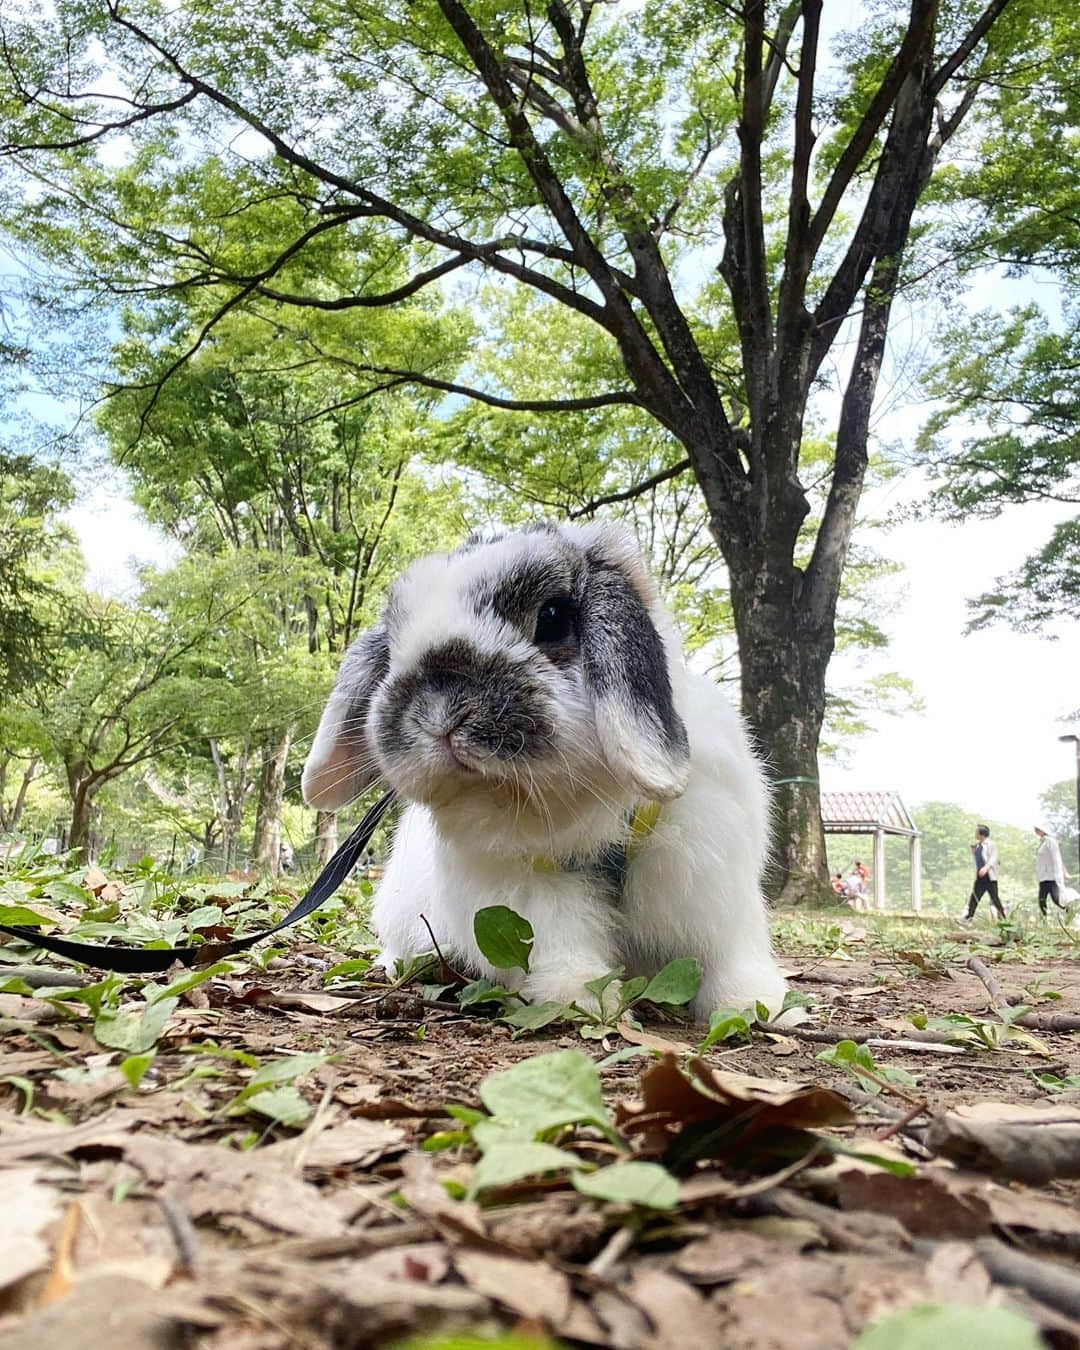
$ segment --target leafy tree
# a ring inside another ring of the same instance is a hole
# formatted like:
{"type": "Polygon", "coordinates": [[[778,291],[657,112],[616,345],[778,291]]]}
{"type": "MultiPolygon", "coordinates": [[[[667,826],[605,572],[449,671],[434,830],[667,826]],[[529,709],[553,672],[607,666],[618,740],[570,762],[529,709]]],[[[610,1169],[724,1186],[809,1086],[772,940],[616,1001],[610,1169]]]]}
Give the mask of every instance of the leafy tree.
{"type": "MultiPolygon", "coordinates": [[[[210,679],[223,672],[228,683],[216,686],[219,714],[205,723],[226,865],[234,863],[248,793],[256,798],[252,861],[276,874],[288,760],[298,733],[311,731],[336,658],[371,617],[391,576],[414,554],[446,540],[449,511],[459,496],[452,486],[441,490],[412,468],[428,415],[422,399],[389,391],[373,402],[366,387],[358,391],[333,354],[333,344],[373,342],[378,326],[384,340],[413,341],[417,328],[408,315],[383,315],[376,326],[357,318],[338,323],[335,335],[290,332],[270,311],[263,318],[233,314],[216,327],[212,340],[163,383],[159,374],[174,363],[195,320],[186,307],[176,306],[174,329],[148,332],[139,314],[131,313],[116,358],[125,382],[99,416],[115,455],[125,461],[144,509],[185,547],[197,571],[222,595],[238,590],[253,597],[210,642],[210,679]]],[[[329,821],[317,822],[323,853],[333,845],[329,821]]],[[[419,325],[433,333],[429,319],[420,315],[419,325]]]]}
{"type": "Polygon", "coordinates": [[[42,463],[29,454],[0,450],[0,688],[8,698],[29,684],[44,677],[52,661],[52,652],[60,636],[56,630],[55,606],[48,604],[52,589],[78,566],[70,532],[58,521],[58,513],[72,501],[71,482],[60,468],[42,463]]]}
{"type": "MultiPolygon", "coordinates": [[[[1080,302],[1080,214],[1077,210],[1076,142],[1080,113],[1080,21],[1074,6],[1052,6],[1045,9],[1040,30],[1046,60],[1039,70],[1039,98],[1032,101],[1023,81],[1002,80],[987,90],[983,154],[954,167],[939,183],[939,199],[952,218],[951,245],[965,268],[1003,265],[1011,276],[1049,276],[1059,284],[1060,317],[1031,302],[1003,314],[988,310],[974,317],[946,311],[942,360],[929,373],[926,391],[940,404],[920,439],[921,448],[938,480],[929,505],[941,515],[955,520],[993,516],[1009,504],[1036,501],[1080,505],[1080,427],[1078,306],[1080,302]]],[[[1079,615],[1080,519],[1075,514],[1058,523],[1042,548],[1013,573],[997,579],[995,587],[971,601],[972,628],[1003,620],[1022,631],[1041,630],[1079,615]]]]}
{"type": "MultiPolygon", "coordinates": [[[[560,397],[514,399],[466,369],[453,381],[420,349],[399,363],[358,356],[373,383],[408,382],[535,416],[629,408],[656,424],[689,462],[730,579],[744,707],[780,778],[814,778],[841,579],[865,475],[870,418],[897,289],[921,269],[933,215],[913,226],[917,207],[962,125],[1006,81],[1038,101],[1057,4],[916,0],[860,13],[858,31],[840,36],[832,63],[821,50],[822,0],[723,8],[684,3],[642,7],[553,0],[540,14],[525,4],[430,0],[283,10],[278,4],[58,4],[45,10],[29,1],[5,32],[11,160],[41,184],[19,229],[85,289],[201,296],[207,314],[190,350],[227,314],[271,302],[324,313],[390,305],[482,270],[573,314],[583,347],[598,346],[602,362],[566,365],[560,397]],[[805,563],[798,562],[809,505],[800,458],[808,402],[822,381],[840,392],[825,509],[805,563]],[[366,270],[342,273],[333,233],[352,240],[366,270]],[[94,96],[99,53],[122,87],[94,96]],[[95,153],[120,135],[129,139],[119,169],[95,153]],[[231,162],[219,150],[244,128],[231,162]]],[[[789,899],[825,884],[825,853],[816,793],[792,784],[779,793],[777,859],[789,899]]],[[[543,327],[520,336],[535,368],[550,359],[543,327]]],[[[514,346],[514,334],[492,328],[493,343],[514,346]]]]}
{"type": "MultiPolygon", "coordinates": [[[[930,499],[930,507],[945,518],[963,521],[997,516],[1007,505],[1036,501],[1080,505],[1080,332],[1073,327],[1064,333],[1053,332],[1037,308],[1029,305],[1004,316],[984,312],[952,341],[950,351],[928,380],[928,392],[942,404],[925,426],[920,442],[940,480],[930,499]],[[955,443],[948,433],[956,422],[978,428],[955,443]]],[[[993,589],[971,600],[971,629],[1004,620],[1020,631],[1041,631],[1060,621],[1080,618],[1080,515],[1055,525],[1045,545],[1013,573],[998,578],[993,589]]],[[[1080,283],[1080,270],[1071,284],[1080,283]]]]}
{"type": "Polygon", "coordinates": [[[26,695],[27,713],[33,724],[31,732],[45,757],[57,764],[67,788],[72,816],[68,843],[77,858],[89,853],[96,798],[105,784],[164,753],[195,696],[186,666],[211,629],[241,601],[236,596],[212,599],[208,611],[184,623],[168,613],[161,602],[171,591],[167,578],[157,593],[145,592],[139,605],[80,592],[69,595],[65,618],[69,635],[51,681],[38,683],[26,695]]]}

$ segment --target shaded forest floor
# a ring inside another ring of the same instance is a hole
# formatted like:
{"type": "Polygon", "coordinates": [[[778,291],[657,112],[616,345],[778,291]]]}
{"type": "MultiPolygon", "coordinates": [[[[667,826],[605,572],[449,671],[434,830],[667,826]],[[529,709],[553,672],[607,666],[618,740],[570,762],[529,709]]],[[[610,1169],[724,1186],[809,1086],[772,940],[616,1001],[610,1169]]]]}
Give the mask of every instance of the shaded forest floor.
{"type": "Polygon", "coordinates": [[[794,987],[813,997],[809,1021],[789,1031],[754,1026],[694,1056],[703,1030],[664,1021],[594,1041],[560,1025],[514,1041],[510,1028],[481,1016],[432,1005],[414,986],[391,990],[325,974],[356,951],[335,940],[350,926],[325,924],[267,962],[241,963],[154,1003],[159,986],[84,976],[75,993],[25,982],[30,949],[4,949],[0,999],[0,1346],[197,1346],[222,1350],[439,1344],[452,1331],[593,1347],[847,1347],[897,1313],[895,1347],[946,1343],[953,1304],[977,1341],[986,1316],[1007,1345],[1080,1344],[1080,1038],[1059,1024],[1080,1012],[1080,970],[1067,932],[1028,921],[1025,931],[857,916],[782,915],[776,936],[794,987]],[[555,1098],[599,1086],[603,1102],[538,1135],[574,1161],[475,1192],[476,1111],[493,1108],[492,1076],[542,1055],[555,1098]],[[675,1191],[650,1203],[622,1203],[571,1185],[628,1160],[667,1165],[675,1191]],[[1022,1027],[967,965],[972,954],[1027,1009],[1022,1027]]]}

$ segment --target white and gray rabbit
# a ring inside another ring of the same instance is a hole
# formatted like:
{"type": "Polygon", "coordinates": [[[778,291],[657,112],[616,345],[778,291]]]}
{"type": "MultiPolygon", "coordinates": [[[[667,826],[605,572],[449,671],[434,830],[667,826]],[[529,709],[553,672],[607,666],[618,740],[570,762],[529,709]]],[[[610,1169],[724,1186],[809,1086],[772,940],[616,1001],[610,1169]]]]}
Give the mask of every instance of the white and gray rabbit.
{"type": "Polygon", "coordinates": [[[381,775],[407,802],[372,912],[384,966],[432,948],[423,914],[444,953],[475,974],[498,979],[537,1001],[585,999],[584,984],[623,964],[629,975],[654,973],[671,958],[696,957],[704,974],[694,1013],[703,1018],[720,1006],[781,1005],[786,986],[771,953],[760,879],[767,843],[768,798],[762,774],[739,717],[713,682],[685,670],[678,636],[631,539],[616,527],[594,524],[532,527],[416,561],[393,586],[380,622],[349,648],[302,774],[304,799],[320,809],[339,809],[381,775]],[[535,935],[529,973],[493,969],[478,950],[472,927],[477,909],[504,904],[529,920],[535,935]],[[662,803],[651,830],[634,829],[635,812],[653,814],[662,803]]]}

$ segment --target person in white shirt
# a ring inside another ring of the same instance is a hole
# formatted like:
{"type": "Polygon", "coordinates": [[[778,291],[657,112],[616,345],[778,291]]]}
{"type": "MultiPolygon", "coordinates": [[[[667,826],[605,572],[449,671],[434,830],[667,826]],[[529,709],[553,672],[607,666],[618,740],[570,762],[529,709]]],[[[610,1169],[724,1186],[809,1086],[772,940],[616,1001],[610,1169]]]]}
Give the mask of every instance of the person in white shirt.
{"type": "Polygon", "coordinates": [[[998,851],[996,843],[991,840],[989,826],[980,823],[976,830],[976,841],[971,845],[975,867],[975,880],[964,919],[970,921],[974,917],[981,896],[988,894],[992,908],[999,920],[1004,921],[1007,916],[998,892],[998,851]]]}
{"type": "Polygon", "coordinates": [[[1039,839],[1035,862],[1036,878],[1038,882],[1038,903],[1043,916],[1047,916],[1047,900],[1051,899],[1056,906],[1063,909],[1067,908],[1063,898],[1065,883],[1065,875],[1063,862],[1058,841],[1045,830],[1036,826],[1033,831],[1039,839]]]}

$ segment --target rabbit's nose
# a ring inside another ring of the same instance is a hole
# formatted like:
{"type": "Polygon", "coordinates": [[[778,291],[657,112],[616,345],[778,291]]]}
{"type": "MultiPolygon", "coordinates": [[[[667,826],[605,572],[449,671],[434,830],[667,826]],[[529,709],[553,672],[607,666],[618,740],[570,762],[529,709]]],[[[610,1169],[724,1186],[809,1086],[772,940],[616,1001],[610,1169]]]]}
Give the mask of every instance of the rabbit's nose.
{"type": "Polygon", "coordinates": [[[466,721],[469,715],[469,707],[456,701],[452,702],[445,699],[438,699],[424,708],[419,709],[416,714],[416,722],[423,731],[434,739],[449,741],[451,737],[466,721]]]}

